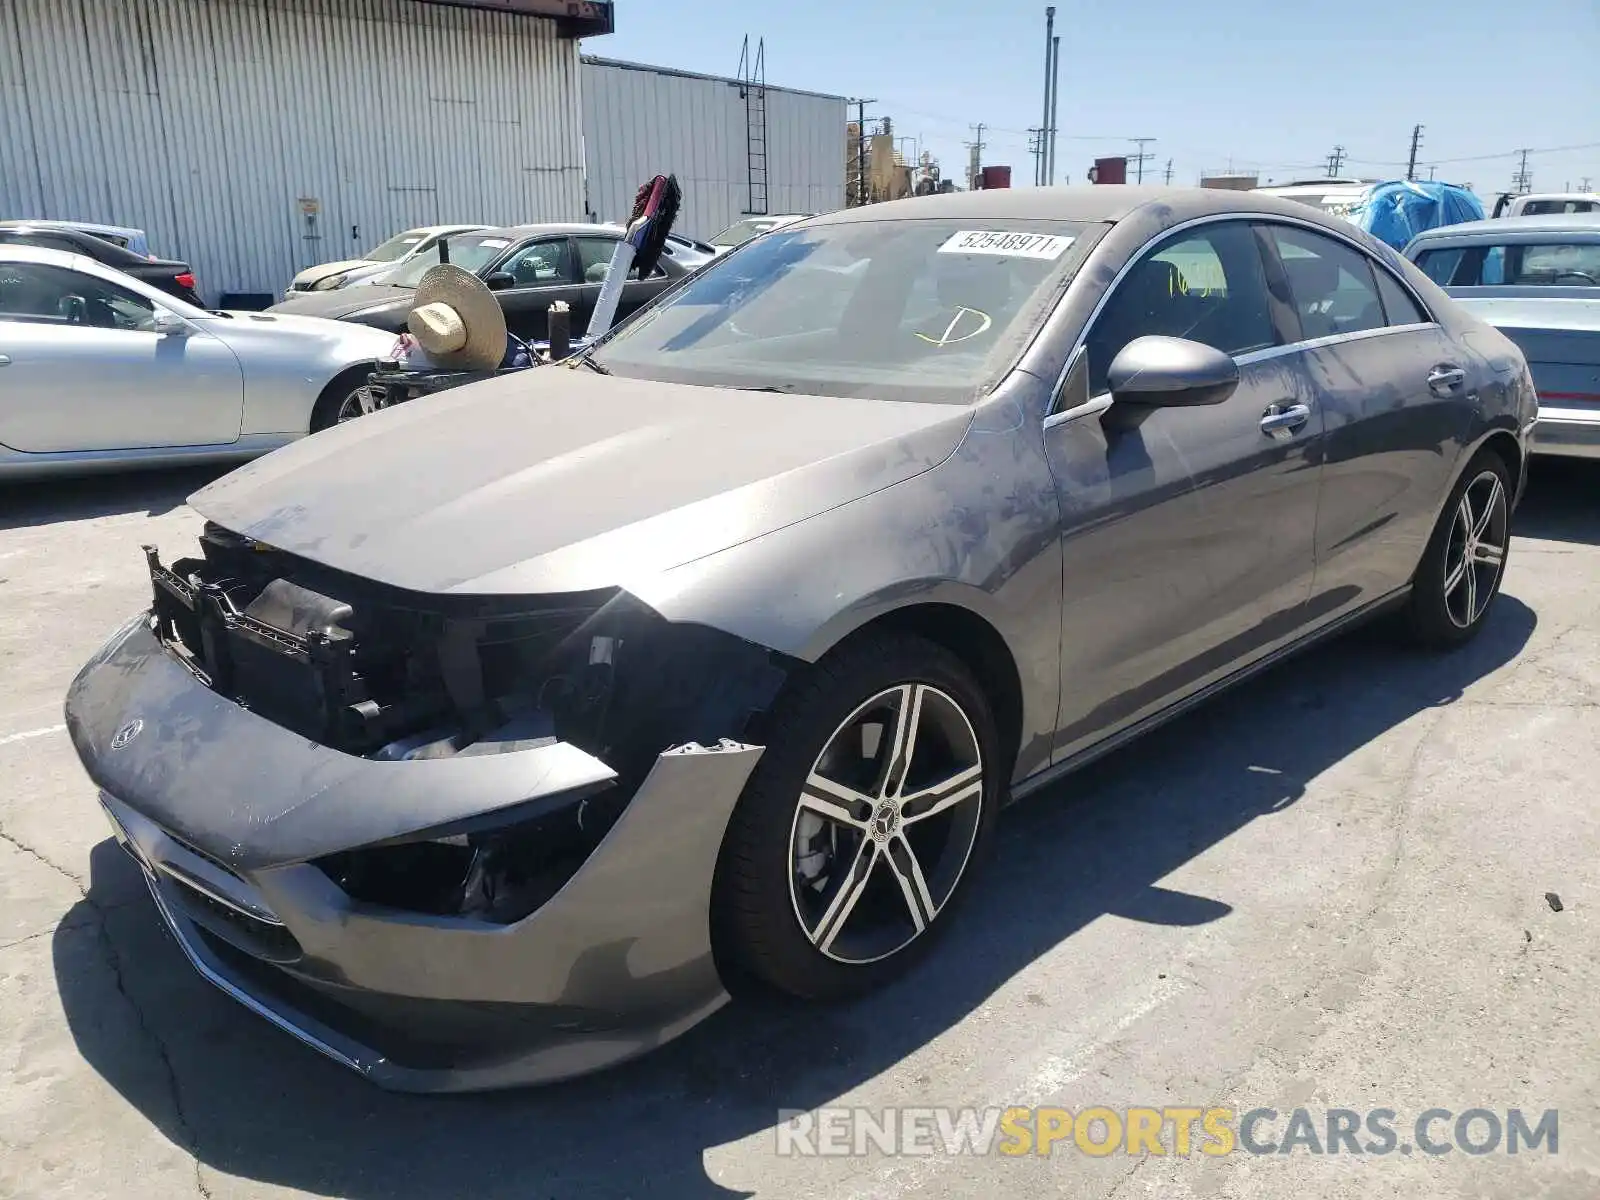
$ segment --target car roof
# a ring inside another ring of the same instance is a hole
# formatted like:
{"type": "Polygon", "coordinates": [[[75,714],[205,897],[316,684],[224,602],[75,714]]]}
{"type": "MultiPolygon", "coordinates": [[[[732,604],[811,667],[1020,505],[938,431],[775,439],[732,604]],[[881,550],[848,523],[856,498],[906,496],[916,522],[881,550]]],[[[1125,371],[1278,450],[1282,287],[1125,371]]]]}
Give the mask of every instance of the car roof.
{"type": "Polygon", "coordinates": [[[842,210],[807,220],[812,227],[842,223],[918,219],[1027,219],[1087,223],[1115,223],[1149,207],[1169,209],[1172,223],[1208,215],[1229,214],[1279,216],[1322,225],[1348,234],[1352,227],[1305,204],[1258,193],[1215,189],[1128,185],[1087,185],[1083,186],[980,190],[909,198],[842,210]]]}
{"type": "Polygon", "coordinates": [[[1547,192],[1525,194],[1513,197],[1514,201],[1520,203],[1555,201],[1592,201],[1600,198],[1600,193],[1590,192],[1547,192]]]}
{"type": "Polygon", "coordinates": [[[93,263],[87,256],[57,249],[0,242],[0,260],[34,262],[58,266],[77,268],[86,260],[93,263]]]}
{"type": "Polygon", "coordinates": [[[145,256],[70,225],[22,220],[0,221],[0,231],[18,233],[24,235],[37,232],[70,242],[81,248],[83,255],[113,265],[125,264],[129,265],[150,263],[145,256]]]}
{"type": "Polygon", "coordinates": [[[472,231],[492,237],[522,240],[537,236],[566,235],[598,235],[617,238],[625,231],[623,227],[592,223],[543,223],[487,228],[472,231]]]}
{"type": "Polygon", "coordinates": [[[12,220],[0,221],[0,225],[15,227],[24,225],[28,226],[89,232],[111,234],[133,238],[146,236],[145,231],[135,227],[111,225],[93,222],[50,219],[18,219],[12,220]]]}
{"type": "Polygon", "coordinates": [[[1412,243],[1443,241],[1455,238],[1474,240],[1480,237],[1492,238],[1533,233],[1600,233],[1600,213],[1573,213],[1493,218],[1439,227],[1418,233],[1412,243]]]}

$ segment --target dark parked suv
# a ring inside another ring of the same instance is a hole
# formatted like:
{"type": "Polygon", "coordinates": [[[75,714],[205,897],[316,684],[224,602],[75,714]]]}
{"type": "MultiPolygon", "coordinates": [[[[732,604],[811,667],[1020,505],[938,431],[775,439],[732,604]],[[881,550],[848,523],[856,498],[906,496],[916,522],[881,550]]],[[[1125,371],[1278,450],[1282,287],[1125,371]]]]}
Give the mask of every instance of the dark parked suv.
{"type": "Polygon", "coordinates": [[[24,221],[0,221],[0,244],[30,245],[83,255],[138,279],[192,304],[204,307],[196,289],[195,277],[189,265],[182,261],[148,258],[87,232],[50,225],[34,225],[24,221]]]}

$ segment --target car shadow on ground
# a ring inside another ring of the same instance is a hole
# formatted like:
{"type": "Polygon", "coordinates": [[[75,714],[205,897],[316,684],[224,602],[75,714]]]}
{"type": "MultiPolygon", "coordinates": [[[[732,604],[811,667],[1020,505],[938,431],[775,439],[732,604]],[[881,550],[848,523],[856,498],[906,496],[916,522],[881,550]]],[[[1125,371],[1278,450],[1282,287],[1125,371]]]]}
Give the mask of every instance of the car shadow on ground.
{"type": "Polygon", "coordinates": [[[1525,537],[1586,544],[1600,544],[1600,522],[1597,518],[1596,498],[1600,495],[1600,460],[1537,457],[1530,468],[1528,490],[1514,518],[1513,533],[1525,537]]]}
{"type": "Polygon", "coordinates": [[[904,980],[853,1004],[818,1009],[738,1003],[651,1056],[599,1075],[536,1090],[434,1099],[383,1093],[282,1035],[198,979],[158,924],[133,866],[109,840],[94,851],[89,899],[67,916],[54,938],[57,981],[69,1026],[86,1061],[170,1138],[210,1169],[308,1192],[373,1200],[661,1195],[695,1200],[750,1195],[716,1183],[704,1163],[706,1150],[753,1135],[769,1137],[779,1109],[821,1106],[881,1074],[961,1021],[1026,966],[1106,913],[1157,925],[1192,925],[1229,918],[1229,897],[1193,897],[1157,886],[1169,873],[1246,826],[1299,801],[1311,780],[1415,714],[1456,701],[1471,683],[1515,658],[1536,628],[1534,611],[1507,594],[1478,640],[1458,653],[1434,658],[1399,649],[1381,626],[1357,632],[1293,660],[1007,812],[988,869],[935,952],[904,980]],[[83,925],[101,921],[110,964],[82,950],[83,925]],[[140,1037],[105,1015],[125,997],[142,1018],[140,1037]]]}
{"type": "Polygon", "coordinates": [[[232,467],[207,465],[177,468],[0,484],[0,531],[44,525],[60,521],[81,520],[125,514],[163,515],[183,506],[188,496],[232,467]]]}

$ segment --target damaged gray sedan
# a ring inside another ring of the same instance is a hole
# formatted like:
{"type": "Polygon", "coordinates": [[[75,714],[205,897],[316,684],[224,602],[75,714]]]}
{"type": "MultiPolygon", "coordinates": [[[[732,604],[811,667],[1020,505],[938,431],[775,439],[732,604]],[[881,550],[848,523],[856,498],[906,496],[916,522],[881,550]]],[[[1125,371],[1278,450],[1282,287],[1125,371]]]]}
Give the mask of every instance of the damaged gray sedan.
{"type": "Polygon", "coordinates": [[[971,886],[999,807],[1318,637],[1392,610],[1423,645],[1450,649],[1478,633],[1499,588],[1537,404],[1522,355],[1385,246],[1304,206],[1235,192],[1098,188],[967,193],[871,206],[798,222],[720,258],[569,364],[511,374],[324,432],[216,481],[190,499],[207,521],[198,545],[168,560],[146,547],[153,601],[83,668],[66,699],[70,735],[175,938],[202,975],[294,1037],[389,1088],[454,1091],[557,1079],[615,1063],[672,1039],[748,986],[826,1001],[879,985],[925,952],[971,886]]]}

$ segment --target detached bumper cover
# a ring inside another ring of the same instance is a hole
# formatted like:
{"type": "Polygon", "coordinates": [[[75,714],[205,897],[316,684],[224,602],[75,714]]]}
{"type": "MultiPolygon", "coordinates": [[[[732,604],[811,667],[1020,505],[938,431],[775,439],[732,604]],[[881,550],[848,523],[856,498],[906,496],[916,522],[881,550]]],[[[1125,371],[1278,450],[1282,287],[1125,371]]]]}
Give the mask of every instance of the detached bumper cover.
{"type": "Polygon", "coordinates": [[[715,861],[729,815],[762,749],[733,743],[663,752],[615,825],[561,890],[528,917],[511,925],[380,908],[351,899],[308,859],[581,790],[609,786],[615,776],[602,762],[566,743],[497,756],[378,763],[309,743],[208,690],[164,650],[145,623],[133,623],[117,634],[75,679],[67,699],[68,729],[117,834],[143,869],[161,915],[200,974],[301,1041],[385,1087],[413,1091],[469,1090],[548,1081],[592,1071],[652,1049],[698,1022],[727,1001],[710,946],[709,898],[715,861]]]}

